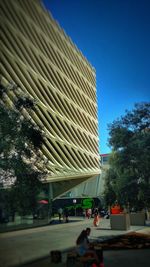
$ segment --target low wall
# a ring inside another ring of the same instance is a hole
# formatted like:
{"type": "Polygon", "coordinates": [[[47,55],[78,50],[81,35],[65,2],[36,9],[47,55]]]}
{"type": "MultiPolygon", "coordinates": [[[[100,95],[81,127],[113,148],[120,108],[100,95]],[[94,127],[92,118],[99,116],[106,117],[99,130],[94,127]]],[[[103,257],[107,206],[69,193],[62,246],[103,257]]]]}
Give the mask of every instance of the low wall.
{"type": "Polygon", "coordinates": [[[22,217],[18,215],[17,214],[14,218],[14,221],[9,220],[11,221],[7,223],[7,226],[12,226],[19,225],[23,224],[21,225],[29,224],[33,224],[33,216],[30,216],[30,215],[26,217],[22,217]]]}
{"type": "Polygon", "coordinates": [[[114,214],[116,215],[111,214],[110,217],[110,221],[111,229],[114,230],[126,230],[130,229],[130,219],[129,214],[114,214]]]}
{"type": "Polygon", "coordinates": [[[138,212],[134,213],[130,213],[130,219],[131,225],[141,225],[139,226],[145,225],[145,223],[146,217],[144,212],[138,212]]]}

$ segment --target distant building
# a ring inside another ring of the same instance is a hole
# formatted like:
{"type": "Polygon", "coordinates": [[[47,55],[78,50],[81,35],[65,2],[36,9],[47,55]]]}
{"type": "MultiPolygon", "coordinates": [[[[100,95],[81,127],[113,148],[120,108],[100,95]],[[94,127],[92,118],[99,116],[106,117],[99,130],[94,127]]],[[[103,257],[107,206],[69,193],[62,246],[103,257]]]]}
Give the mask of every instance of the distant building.
{"type": "Polygon", "coordinates": [[[109,163],[109,158],[110,154],[102,154],[100,155],[101,159],[101,164],[104,165],[108,165],[109,163]]]}
{"type": "MultiPolygon", "coordinates": [[[[96,79],[95,70],[84,56],[55,20],[50,13],[46,10],[41,2],[37,0],[10,0],[8,1],[1,1],[1,45],[0,49],[1,53],[1,70],[2,82],[6,85],[12,81],[18,85],[20,92],[27,94],[37,101],[36,110],[32,112],[26,111],[26,116],[34,123],[41,127],[45,133],[45,139],[42,149],[42,153],[47,163],[47,168],[49,175],[45,182],[49,187],[49,197],[53,199],[88,179],[97,177],[100,173],[100,160],[98,148],[98,125],[97,114],[96,79]]],[[[12,102],[16,95],[16,91],[7,94],[7,100],[12,102]]]]}

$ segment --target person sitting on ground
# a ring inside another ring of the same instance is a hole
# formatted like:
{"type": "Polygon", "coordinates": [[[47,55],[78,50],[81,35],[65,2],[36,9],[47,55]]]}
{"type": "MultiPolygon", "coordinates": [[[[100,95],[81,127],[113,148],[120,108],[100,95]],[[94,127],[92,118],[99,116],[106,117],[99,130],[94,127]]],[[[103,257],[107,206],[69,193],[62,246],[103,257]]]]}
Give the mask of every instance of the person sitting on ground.
{"type": "MultiPolygon", "coordinates": [[[[95,251],[91,249],[90,250],[90,246],[88,238],[87,230],[83,230],[78,237],[76,241],[76,250],[78,255],[81,256],[89,256],[89,255],[96,260],[97,264],[99,262],[98,257],[95,251]]],[[[87,227],[88,231],[90,228],[88,229],[87,227]]]]}
{"type": "Polygon", "coordinates": [[[89,248],[92,249],[93,249],[93,245],[94,244],[90,243],[89,238],[89,236],[91,232],[91,228],[87,227],[85,231],[86,231],[87,236],[86,237],[88,245],[89,243],[89,248]]]}
{"type": "Polygon", "coordinates": [[[86,231],[86,235],[87,243],[90,243],[89,238],[89,236],[91,232],[91,228],[87,227],[85,231],[86,231]]]}

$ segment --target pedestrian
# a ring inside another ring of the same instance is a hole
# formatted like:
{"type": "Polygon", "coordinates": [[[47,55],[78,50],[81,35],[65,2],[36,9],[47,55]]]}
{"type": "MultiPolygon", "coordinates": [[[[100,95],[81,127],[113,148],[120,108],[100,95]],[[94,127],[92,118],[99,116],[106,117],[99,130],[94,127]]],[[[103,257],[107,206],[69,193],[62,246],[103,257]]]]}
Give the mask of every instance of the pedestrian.
{"type": "Polygon", "coordinates": [[[100,217],[97,209],[96,211],[95,209],[94,216],[93,224],[96,228],[98,226],[100,221],[100,217]]]}
{"type": "Polygon", "coordinates": [[[90,208],[86,210],[86,215],[88,219],[91,218],[92,210],[90,208]]]}
{"type": "Polygon", "coordinates": [[[94,208],[93,215],[99,214],[98,208],[94,208]]]}
{"type": "Polygon", "coordinates": [[[67,224],[69,221],[69,213],[67,208],[65,208],[63,214],[64,219],[67,224]]]}
{"type": "Polygon", "coordinates": [[[63,210],[60,206],[58,209],[59,222],[61,222],[62,214],[63,214],[63,210]]]}

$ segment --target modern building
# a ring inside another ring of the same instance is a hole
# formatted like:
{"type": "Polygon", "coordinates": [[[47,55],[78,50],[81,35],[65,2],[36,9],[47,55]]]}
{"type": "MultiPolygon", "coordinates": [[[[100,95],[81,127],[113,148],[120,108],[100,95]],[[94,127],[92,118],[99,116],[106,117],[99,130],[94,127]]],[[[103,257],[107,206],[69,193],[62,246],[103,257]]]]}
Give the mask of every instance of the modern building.
{"type": "MultiPolygon", "coordinates": [[[[36,110],[31,112],[26,110],[25,115],[34,123],[41,127],[45,133],[45,139],[41,151],[47,163],[47,168],[49,175],[45,183],[49,184],[49,192],[52,199],[58,196],[90,178],[97,177],[100,173],[100,160],[98,148],[98,126],[97,109],[96,86],[96,79],[95,70],[84,56],[51,15],[44,7],[41,1],[37,0],[8,0],[0,1],[1,11],[1,44],[0,48],[1,54],[1,69],[2,83],[7,84],[12,81],[18,85],[20,93],[24,93],[33,98],[36,102],[36,110]]],[[[8,101],[12,101],[15,97],[16,91],[7,94],[8,101]]]]}
{"type": "Polygon", "coordinates": [[[110,154],[102,154],[100,155],[101,167],[101,173],[95,177],[90,179],[75,187],[66,194],[63,195],[63,197],[66,197],[74,199],[75,198],[81,198],[90,197],[92,198],[97,197],[101,199],[103,198],[103,196],[105,180],[106,171],[108,170],[109,166],[109,160],[110,154]]]}

